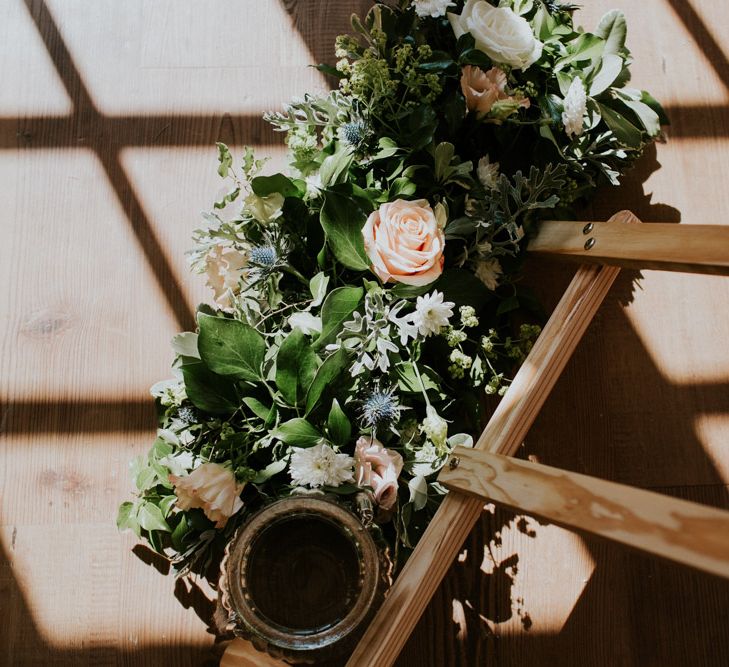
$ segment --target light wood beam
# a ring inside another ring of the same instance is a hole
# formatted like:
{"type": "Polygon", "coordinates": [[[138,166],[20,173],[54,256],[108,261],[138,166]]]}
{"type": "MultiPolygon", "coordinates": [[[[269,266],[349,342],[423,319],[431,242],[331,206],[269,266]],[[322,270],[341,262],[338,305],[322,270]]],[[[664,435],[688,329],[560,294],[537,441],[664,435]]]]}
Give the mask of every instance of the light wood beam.
{"type": "Polygon", "coordinates": [[[729,512],[660,494],[548,466],[458,446],[451,457],[454,467],[446,466],[438,478],[450,491],[474,496],[525,513],[561,526],[599,537],[729,579],[729,512]]]}

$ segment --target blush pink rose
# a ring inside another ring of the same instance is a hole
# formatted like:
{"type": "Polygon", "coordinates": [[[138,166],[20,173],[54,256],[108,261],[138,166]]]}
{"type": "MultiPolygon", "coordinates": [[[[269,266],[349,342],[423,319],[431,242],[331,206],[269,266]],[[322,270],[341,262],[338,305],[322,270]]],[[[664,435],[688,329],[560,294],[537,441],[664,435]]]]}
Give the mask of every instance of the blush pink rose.
{"type": "Polygon", "coordinates": [[[460,82],[462,91],[466,100],[467,109],[481,115],[490,113],[496,102],[513,102],[517,108],[519,106],[527,108],[531,105],[529,99],[512,97],[506,93],[507,75],[500,69],[495,67],[485,71],[475,66],[468,65],[463,68],[460,82]]]}
{"type": "Polygon", "coordinates": [[[222,465],[214,463],[203,463],[186,476],[169,475],[169,480],[175,486],[174,490],[177,497],[176,506],[185,511],[194,508],[202,508],[207,518],[216,523],[216,528],[223,528],[230,517],[244,506],[239,496],[245,484],[238,484],[232,471],[222,465]]]}
{"type": "Polygon", "coordinates": [[[444,234],[427,200],[408,201],[404,200],[397,200],[381,205],[379,209],[370,214],[362,230],[366,251],[371,262],[373,272],[384,282],[392,281],[417,286],[427,285],[437,279],[442,273],[444,260],[443,255],[445,240],[444,234]]]}
{"type": "Polygon", "coordinates": [[[396,503],[398,491],[398,479],[403,467],[403,460],[399,453],[387,449],[375,438],[362,436],[357,441],[355,449],[355,477],[359,486],[371,486],[374,492],[375,501],[381,510],[387,511],[392,509],[396,503]]]}

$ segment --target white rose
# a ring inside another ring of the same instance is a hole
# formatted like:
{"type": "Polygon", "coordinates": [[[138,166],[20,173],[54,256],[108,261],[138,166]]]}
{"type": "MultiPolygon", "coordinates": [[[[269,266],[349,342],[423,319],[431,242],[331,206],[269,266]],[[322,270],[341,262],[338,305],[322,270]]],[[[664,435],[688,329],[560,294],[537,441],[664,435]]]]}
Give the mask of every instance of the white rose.
{"type": "Polygon", "coordinates": [[[514,68],[525,70],[542,56],[543,43],[536,39],[528,21],[507,7],[495,7],[484,0],[468,0],[460,15],[448,13],[449,20],[457,38],[468,32],[474,37],[477,48],[485,53],[496,63],[507,64],[514,68]]]}

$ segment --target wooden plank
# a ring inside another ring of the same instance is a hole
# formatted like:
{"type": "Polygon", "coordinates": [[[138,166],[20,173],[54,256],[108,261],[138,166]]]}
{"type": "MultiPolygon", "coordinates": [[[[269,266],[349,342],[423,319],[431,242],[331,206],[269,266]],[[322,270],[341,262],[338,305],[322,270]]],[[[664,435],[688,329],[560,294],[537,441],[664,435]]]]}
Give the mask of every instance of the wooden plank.
{"type": "MultiPolygon", "coordinates": [[[[511,455],[519,446],[619,272],[617,267],[584,267],[579,269],[532,350],[478,441],[475,448],[511,455]]],[[[348,662],[346,667],[389,666],[394,662],[460,547],[480,515],[483,502],[477,498],[449,493],[394,585],[387,598],[348,662]]],[[[613,218],[617,221],[626,222],[638,220],[628,212],[621,212],[613,218]]]]}
{"type": "Polygon", "coordinates": [[[633,548],[729,579],[729,512],[652,492],[548,466],[458,446],[450,459],[456,466],[442,469],[439,479],[449,490],[474,496],[573,529],[611,540],[633,548]]]}
{"type": "Polygon", "coordinates": [[[729,275],[729,225],[680,225],[664,223],[654,223],[643,225],[627,225],[608,222],[560,221],[544,221],[539,224],[538,234],[529,242],[528,249],[531,253],[568,259],[585,263],[608,264],[626,268],[649,269],[720,275],[729,275]]]}

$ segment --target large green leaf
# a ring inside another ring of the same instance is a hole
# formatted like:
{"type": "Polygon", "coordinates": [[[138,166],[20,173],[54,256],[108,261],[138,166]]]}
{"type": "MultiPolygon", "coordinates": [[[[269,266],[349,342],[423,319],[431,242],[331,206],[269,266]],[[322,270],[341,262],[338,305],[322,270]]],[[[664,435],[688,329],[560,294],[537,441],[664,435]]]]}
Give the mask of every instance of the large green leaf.
{"type": "Polygon", "coordinates": [[[352,200],[342,195],[332,192],[327,192],[320,216],[320,221],[327,237],[327,241],[336,259],[346,267],[358,271],[368,270],[370,264],[364,246],[362,231],[365,220],[364,214],[352,200]]]}
{"type": "Polygon", "coordinates": [[[643,139],[642,132],[629,121],[621,114],[605,104],[599,103],[599,107],[602,118],[615,135],[619,142],[627,147],[636,149],[641,146],[643,139]]]}
{"type": "Polygon", "coordinates": [[[137,518],[140,526],[147,531],[159,530],[167,532],[172,532],[164,517],[159,507],[150,502],[145,502],[140,507],[137,518]]]}
{"type": "Polygon", "coordinates": [[[319,368],[308,391],[306,399],[306,414],[309,414],[317,405],[325,389],[333,383],[341,374],[348,365],[348,355],[344,350],[339,349],[328,357],[319,368]]]}
{"type": "Polygon", "coordinates": [[[328,416],[327,425],[329,435],[334,443],[341,447],[346,446],[350,441],[352,429],[351,424],[347,416],[341,408],[337,400],[334,399],[328,416]]]}
{"type": "Polygon", "coordinates": [[[229,415],[238,408],[238,398],[234,383],[229,378],[215,374],[206,366],[204,362],[192,359],[188,359],[181,367],[187,395],[190,400],[195,406],[204,411],[212,414],[229,415]]]}
{"type": "Polygon", "coordinates": [[[251,188],[256,195],[260,197],[265,197],[274,193],[278,193],[285,197],[294,196],[299,196],[301,193],[293,181],[281,173],[279,173],[269,176],[259,176],[252,179],[251,184],[251,188]]]}
{"type": "Polygon", "coordinates": [[[320,169],[321,182],[324,188],[345,181],[348,170],[354,159],[354,151],[350,146],[344,145],[333,154],[325,158],[320,169]]]}
{"type": "Polygon", "coordinates": [[[201,314],[198,318],[199,327],[198,348],[202,359],[210,369],[217,374],[234,376],[239,379],[254,381],[261,379],[261,368],[264,358],[266,347],[263,337],[253,328],[239,320],[217,317],[201,314]]]}
{"type": "Polygon", "coordinates": [[[303,402],[317,370],[317,357],[308,343],[307,338],[300,329],[295,328],[284,340],[279,349],[276,359],[276,383],[279,390],[288,403],[295,406],[303,402]]]}
{"type": "Polygon", "coordinates": [[[620,10],[614,9],[605,14],[601,20],[595,33],[606,41],[604,52],[606,54],[623,54],[625,48],[625,44],[627,32],[627,23],[624,15],[620,10]]]}
{"type": "Polygon", "coordinates": [[[273,437],[277,438],[290,445],[301,447],[310,447],[316,445],[319,440],[323,437],[321,433],[305,419],[301,418],[294,418],[282,424],[272,432],[273,437]]]}
{"type": "Polygon", "coordinates": [[[329,293],[324,301],[321,311],[322,323],[322,332],[315,344],[315,348],[320,348],[334,341],[341,330],[343,324],[357,308],[362,298],[364,291],[362,287],[340,287],[329,293]]]}

